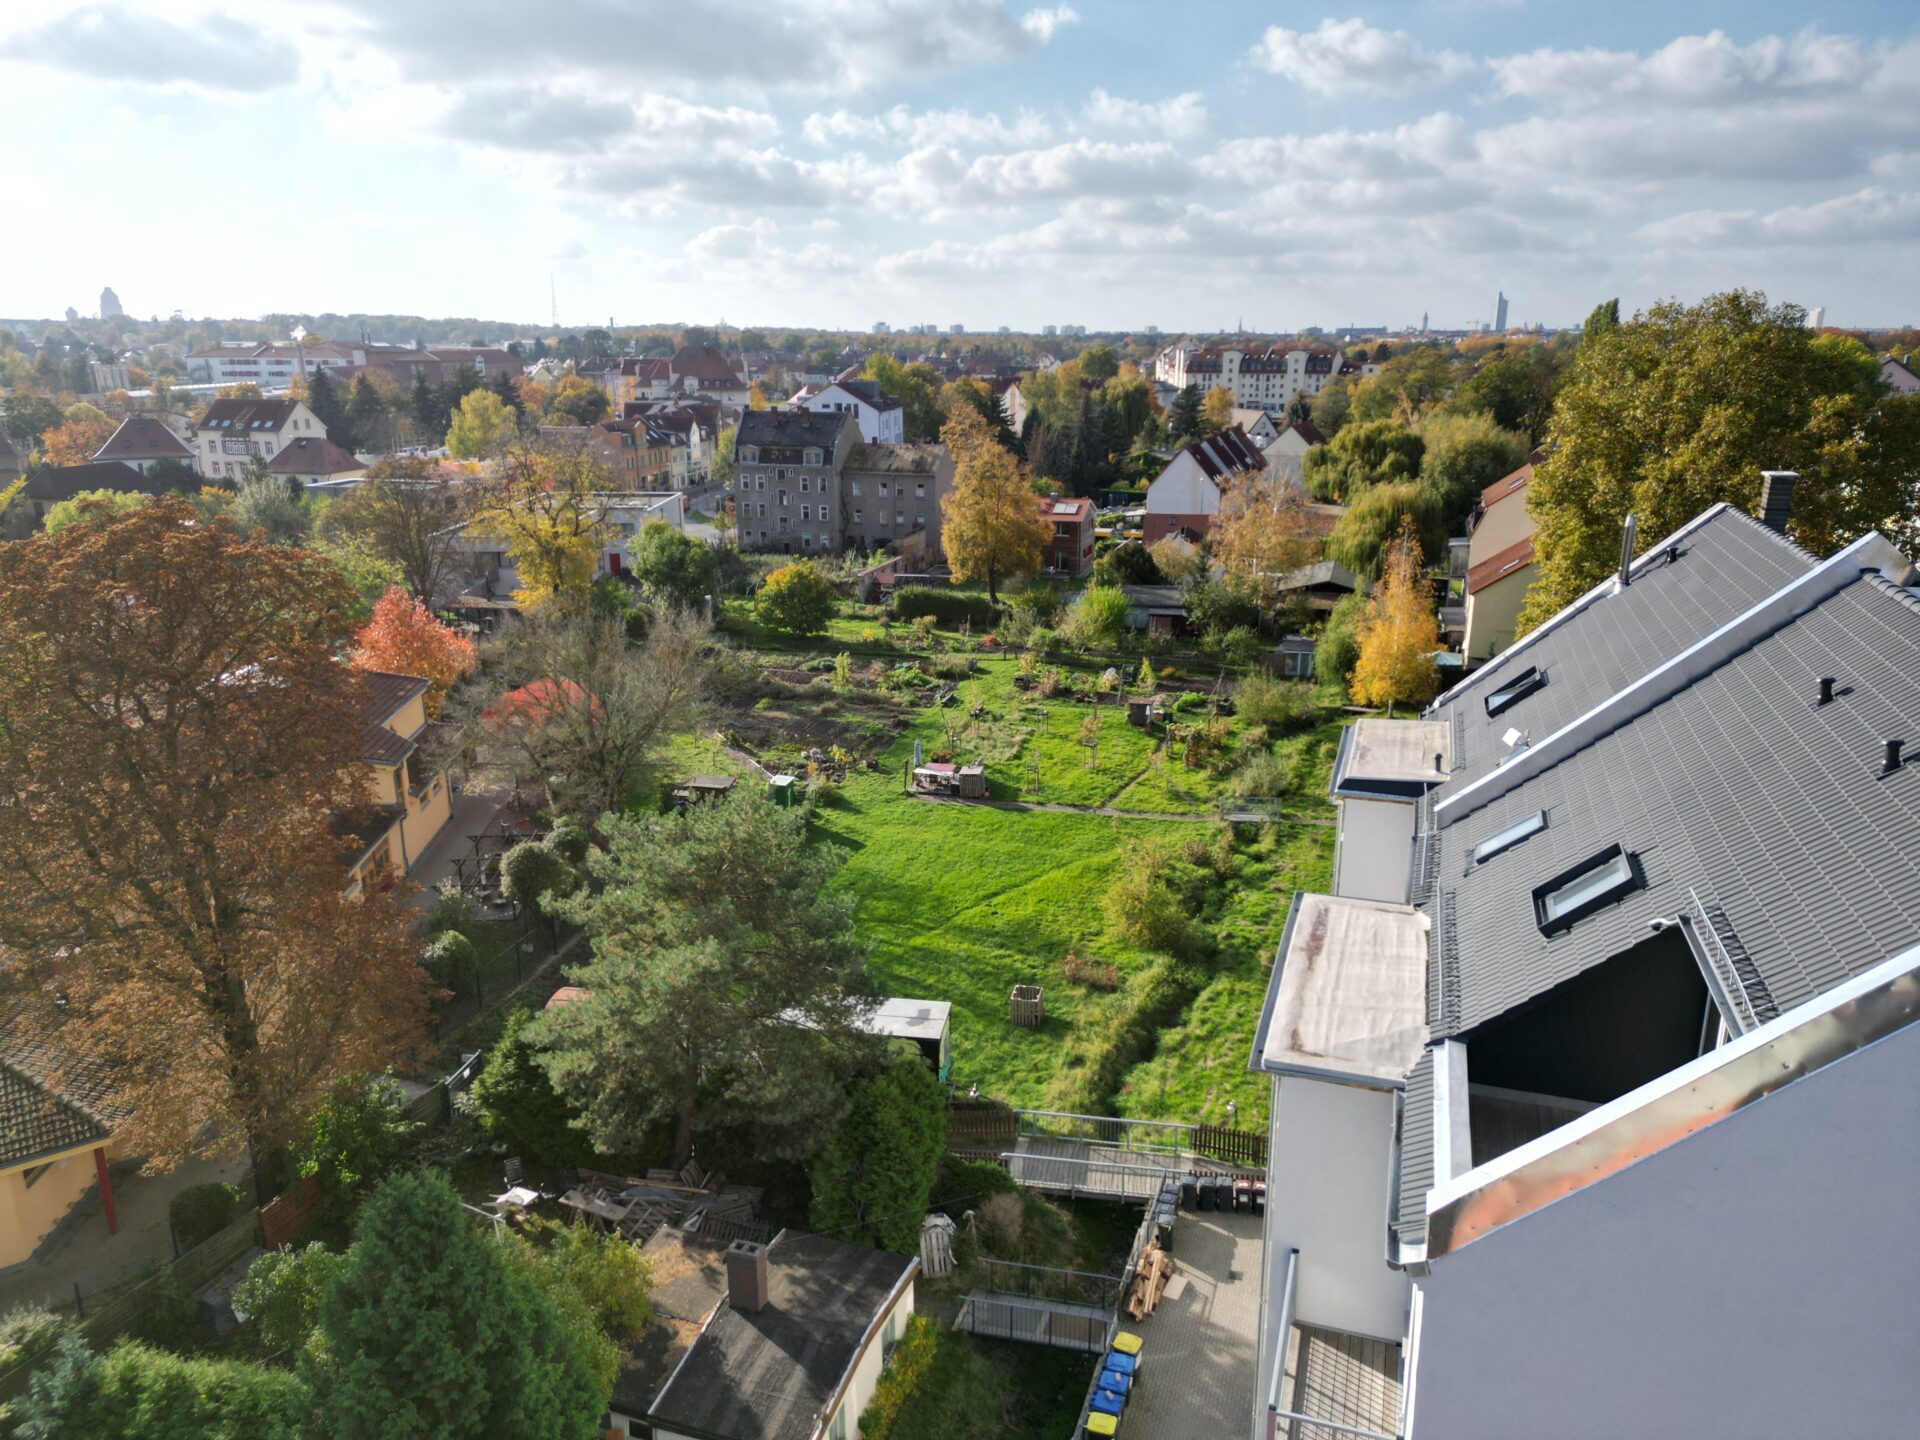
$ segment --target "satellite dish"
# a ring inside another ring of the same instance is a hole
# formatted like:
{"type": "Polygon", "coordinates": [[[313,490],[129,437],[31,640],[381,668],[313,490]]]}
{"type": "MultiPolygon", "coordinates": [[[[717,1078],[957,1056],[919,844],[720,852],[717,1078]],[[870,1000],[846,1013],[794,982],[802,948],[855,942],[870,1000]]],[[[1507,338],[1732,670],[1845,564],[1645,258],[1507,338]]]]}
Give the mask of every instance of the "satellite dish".
{"type": "Polygon", "coordinates": [[[1511,748],[1525,741],[1525,732],[1515,726],[1507,730],[1502,738],[1503,744],[1511,748]]]}

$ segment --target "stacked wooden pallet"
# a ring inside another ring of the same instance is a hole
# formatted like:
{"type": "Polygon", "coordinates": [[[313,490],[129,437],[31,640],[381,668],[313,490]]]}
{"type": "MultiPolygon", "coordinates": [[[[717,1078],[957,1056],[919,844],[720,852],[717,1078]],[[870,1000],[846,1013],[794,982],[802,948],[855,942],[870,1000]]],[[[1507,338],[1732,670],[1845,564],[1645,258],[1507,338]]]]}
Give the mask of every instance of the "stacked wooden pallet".
{"type": "Polygon", "coordinates": [[[1127,1303],[1128,1312],[1136,1322],[1145,1320],[1158,1305],[1175,1271],[1173,1259],[1157,1245],[1148,1245],[1142,1252],[1136,1266],[1127,1303]]]}

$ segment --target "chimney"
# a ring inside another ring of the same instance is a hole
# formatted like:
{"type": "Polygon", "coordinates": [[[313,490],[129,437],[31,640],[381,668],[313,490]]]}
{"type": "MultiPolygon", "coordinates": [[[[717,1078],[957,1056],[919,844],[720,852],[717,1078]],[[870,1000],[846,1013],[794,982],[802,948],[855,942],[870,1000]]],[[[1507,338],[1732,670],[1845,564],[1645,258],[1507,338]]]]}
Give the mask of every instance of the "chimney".
{"type": "Polygon", "coordinates": [[[729,1305],[733,1310],[750,1313],[760,1311],[769,1303],[770,1287],[767,1247],[763,1244],[740,1240],[732,1242],[725,1252],[729,1305]]]}
{"type": "Polygon", "coordinates": [[[1886,738],[1883,742],[1884,747],[1883,774],[1891,774],[1902,768],[1902,760],[1903,740],[1895,738],[1886,738]]]}
{"type": "Polygon", "coordinates": [[[1792,493],[1799,477],[1796,471],[1762,471],[1761,519],[1763,524],[1777,533],[1785,535],[1791,509],[1792,493]]]}
{"type": "Polygon", "coordinates": [[[1824,676],[1819,678],[1819,693],[1817,704],[1823,706],[1833,702],[1835,695],[1836,677],[1824,676]]]}
{"type": "Polygon", "coordinates": [[[1633,557],[1636,526],[1635,516],[1630,513],[1625,519],[1622,536],[1619,569],[1617,575],[1617,589],[1626,589],[1631,581],[1630,568],[1633,557]]]}

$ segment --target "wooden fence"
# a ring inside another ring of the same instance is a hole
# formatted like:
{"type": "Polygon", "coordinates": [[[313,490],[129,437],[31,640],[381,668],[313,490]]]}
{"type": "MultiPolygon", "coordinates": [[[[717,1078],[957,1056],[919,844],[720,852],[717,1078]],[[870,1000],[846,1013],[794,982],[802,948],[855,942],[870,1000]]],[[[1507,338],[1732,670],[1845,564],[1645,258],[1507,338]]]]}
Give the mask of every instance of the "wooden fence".
{"type": "Polygon", "coordinates": [[[955,1098],[949,1105],[947,1146],[952,1150],[985,1150],[995,1154],[1012,1148],[1017,1138],[1017,1115],[1012,1109],[996,1102],[955,1098]]]}
{"type": "Polygon", "coordinates": [[[1268,1158],[1268,1136],[1261,1132],[1246,1132],[1219,1126],[1198,1125],[1193,1128],[1190,1144],[1194,1154],[1240,1166],[1265,1168],[1268,1158]]]}

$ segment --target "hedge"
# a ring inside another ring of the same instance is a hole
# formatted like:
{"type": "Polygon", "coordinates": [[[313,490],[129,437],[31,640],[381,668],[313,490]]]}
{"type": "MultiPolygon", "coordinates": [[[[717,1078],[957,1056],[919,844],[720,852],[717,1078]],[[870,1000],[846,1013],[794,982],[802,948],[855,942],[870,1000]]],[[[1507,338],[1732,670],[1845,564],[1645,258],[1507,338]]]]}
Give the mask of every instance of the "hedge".
{"type": "Polygon", "coordinates": [[[990,628],[999,622],[1000,608],[984,596],[923,586],[905,586],[895,590],[892,597],[892,613],[896,618],[909,620],[922,616],[932,616],[937,622],[950,627],[965,623],[978,628],[990,628]]]}

